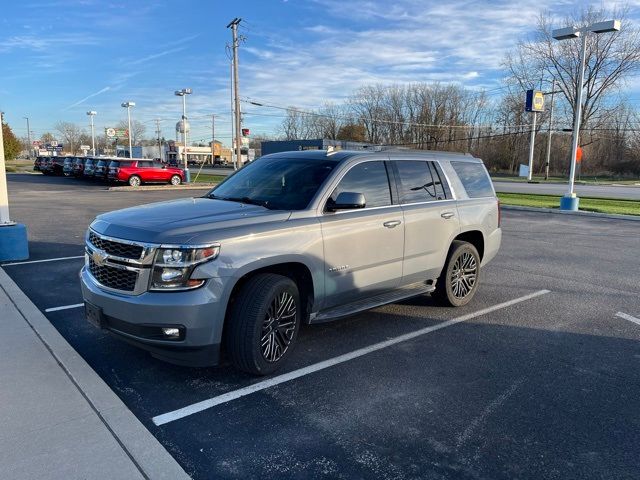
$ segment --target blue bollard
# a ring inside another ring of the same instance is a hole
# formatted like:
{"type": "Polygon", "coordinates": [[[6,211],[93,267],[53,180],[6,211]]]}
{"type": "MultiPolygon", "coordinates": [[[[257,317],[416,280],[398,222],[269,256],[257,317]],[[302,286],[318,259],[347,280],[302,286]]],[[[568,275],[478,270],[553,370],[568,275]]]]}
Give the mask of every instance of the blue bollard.
{"type": "Polygon", "coordinates": [[[25,224],[12,224],[0,226],[0,261],[10,261],[25,260],[29,258],[27,230],[25,224]]]}
{"type": "Polygon", "coordinates": [[[578,211],[579,205],[579,199],[576,195],[572,196],[566,195],[560,198],[560,210],[565,211],[578,211]]]}
{"type": "Polygon", "coordinates": [[[185,168],[184,171],[184,183],[188,183],[187,184],[191,182],[190,173],[189,169],[187,168],[185,168]]]}

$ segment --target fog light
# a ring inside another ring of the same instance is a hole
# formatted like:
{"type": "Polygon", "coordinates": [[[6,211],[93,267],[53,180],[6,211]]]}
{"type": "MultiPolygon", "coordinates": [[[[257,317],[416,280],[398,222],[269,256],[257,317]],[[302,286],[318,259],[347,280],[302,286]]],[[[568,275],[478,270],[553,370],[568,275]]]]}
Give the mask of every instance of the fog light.
{"type": "Polygon", "coordinates": [[[180,336],[180,332],[178,328],[162,328],[163,335],[174,338],[178,338],[180,336]]]}
{"type": "Polygon", "coordinates": [[[176,279],[181,277],[183,274],[182,270],[178,269],[176,269],[164,268],[161,274],[161,278],[163,282],[169,282],[176,279]]]}

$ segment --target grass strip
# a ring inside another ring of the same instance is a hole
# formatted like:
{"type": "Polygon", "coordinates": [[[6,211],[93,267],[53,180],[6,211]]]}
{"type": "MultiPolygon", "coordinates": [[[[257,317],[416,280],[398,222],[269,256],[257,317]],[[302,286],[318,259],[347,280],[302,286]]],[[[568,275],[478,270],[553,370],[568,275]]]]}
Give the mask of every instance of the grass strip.
{"type": "MultiPolygon", "coordinates": [[[[587,197],[580,197],[579,208],[582,211],[586,211],[611,214],[640,215],[640,201],[634,200],[627,200],[587,197]]],[[[503,205],[508,205],[543,208],[559,208],[559,205],[561,196],[553,195],[523,194],[515,193],[497,193],[498,197],[503,205]]]]}
{"type": "Polygon", "coordinates": [[[206,174],[200,174],[197,178],[197,180],[195,175],[192,175],[192,177],[191,181],[197,183],[219,183],[225,179],[226,178],[225,176],[206,174]]]}

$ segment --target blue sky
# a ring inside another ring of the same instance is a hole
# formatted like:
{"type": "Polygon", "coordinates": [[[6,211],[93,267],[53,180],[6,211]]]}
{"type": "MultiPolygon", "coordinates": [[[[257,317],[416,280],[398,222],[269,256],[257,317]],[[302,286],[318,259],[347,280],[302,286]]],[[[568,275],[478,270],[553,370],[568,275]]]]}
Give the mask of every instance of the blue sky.
{"type": "MultiPolygon", "coordinates": [[[[530,34],[540,10],[548,10],[560,17],[586,4],[559,0],[478,1],[374,0],[329,0],[159,1],[153,2],[109,0],[4,0],[0,22],[0,108],[18,135],[27,135],[24,116],[29,116],[37,138],[59,120],[88,125],[87,110],[97,110],[96,125],[98,131],[127,117],[121,103],[128,100],[136,102],[132,117],[146,123],[148,136],[155,130],[154,118],[161,118],[162,135],[171,139],[181,112],[181,101],[172,92],[188,86],[195,92],[187,99],[194,140],[211,140],[211,113],[217,114],[217,138],[227,143],[230,135],[229,61],[224,46],[231,41],[227,23],[236,16],[244,18],[240,32],[245,38],[240,51],[240,82],[241,96],[278,105],[314,108],[328,101],[340,102],[361,85],[375,83],[404,83],[420,81],[457,82],[472,88],[494,89],[500,85],[503,55],[517,40],[530,34]]],[[[254,133],[273,133],[280,121],[281,111],[242,105],[247,112],[244,123],[254,133]]],[[[625,2],[637,10],[640,0],[625,2]]],[[[614,1],[597,5],[614,6],[614,1]]]]}

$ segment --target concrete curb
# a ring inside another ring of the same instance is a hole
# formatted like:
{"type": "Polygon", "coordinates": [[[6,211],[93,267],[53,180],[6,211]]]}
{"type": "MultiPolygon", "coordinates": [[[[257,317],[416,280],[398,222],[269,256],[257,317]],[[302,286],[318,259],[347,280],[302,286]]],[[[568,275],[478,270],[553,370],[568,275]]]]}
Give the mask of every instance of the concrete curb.
{"type": "Polygon", "coordinates": [[[137,464],[147,478],[156,479],[191,479],[177,462],[75,350],[67,342],[40,311],[19,288],[2,268],[0,268],[0,285],[26,321],[49,350],[56,360],[71,378],[83,395],[95,410],[120,444],[137,464]]]}
{"type": "Polygon", "coordinates": [[[196,185],[180,185],[176,186],[170,185],[152,185],[135,187],[129,186],[122,186],[108,187],[107,190],[112,191],[143,191],[166,190],[200,190],[209,189],[218,184],[216,183],[200,183],[196,185]]]}
{"type": "Polygon", "coordinates": [[[563,211],[556,209],[542,208],[519,206],[507,205],[501,204],[501,209],[508,210],[523,211],[541,213],[549,213],[561,215],[576,216],[582,216],[600,218],[635,221],[640,221],[640,216],[616,214],[610,214],[594,212],[580,211],[563,211]]]}

